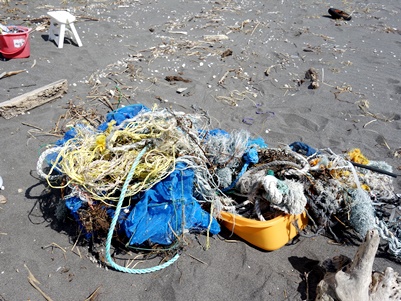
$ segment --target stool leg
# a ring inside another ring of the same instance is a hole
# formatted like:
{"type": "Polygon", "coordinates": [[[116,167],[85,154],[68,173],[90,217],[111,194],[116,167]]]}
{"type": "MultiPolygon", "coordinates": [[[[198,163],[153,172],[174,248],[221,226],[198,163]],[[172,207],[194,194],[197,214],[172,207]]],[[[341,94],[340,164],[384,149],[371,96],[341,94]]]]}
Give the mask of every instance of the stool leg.
{"type": "Polygon", "coordinates": [[[55,28],[54,23],[52,20],[50,26],[48,33],[48,40],[51,41],[55,40],[54,30],[55,28]]]}
{"type": "Polygon", "coordinates": [[[76,41],[79,47],[82,47],[83,45],[78,34],[74,24],[72,23],[69,24],[69,25],[76,41]]]}
{"type": "Polygon", "coordinates": [[[65,30],[66,26],[65,23],[61,23],[63,24],[60,24],[60,30],[58,38],[58,48],[63,48],[65,34],[65,30]]]}

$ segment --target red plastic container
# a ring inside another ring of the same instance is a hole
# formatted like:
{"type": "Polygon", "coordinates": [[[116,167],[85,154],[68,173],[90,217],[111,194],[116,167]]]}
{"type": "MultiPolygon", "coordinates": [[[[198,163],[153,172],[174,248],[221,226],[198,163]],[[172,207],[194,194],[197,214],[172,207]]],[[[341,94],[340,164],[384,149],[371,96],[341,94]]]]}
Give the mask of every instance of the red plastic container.
{"type": "Polygon", "coordinates": [[[15,33],[6,33],[0,34],[0,52],[4,58],[8,59],[19,58],[26,58],[30,56],[30,46],[29,35],[31,28],[24,27],[20,26],[9,26],[8,28],[11,30],[16,29],[19,31],[15,33]]]}

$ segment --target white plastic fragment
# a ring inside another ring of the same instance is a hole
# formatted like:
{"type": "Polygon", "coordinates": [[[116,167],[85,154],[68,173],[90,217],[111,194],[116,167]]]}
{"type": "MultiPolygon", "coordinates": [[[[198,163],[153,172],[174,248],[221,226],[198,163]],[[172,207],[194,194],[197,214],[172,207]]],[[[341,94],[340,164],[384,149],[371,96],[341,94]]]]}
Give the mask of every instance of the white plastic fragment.
{"type": "Polygon", "coordinates": [[[179,88],[175,91],[180,94],[187,90],[187,88],[185,87],[183,88],[179,88]]]}

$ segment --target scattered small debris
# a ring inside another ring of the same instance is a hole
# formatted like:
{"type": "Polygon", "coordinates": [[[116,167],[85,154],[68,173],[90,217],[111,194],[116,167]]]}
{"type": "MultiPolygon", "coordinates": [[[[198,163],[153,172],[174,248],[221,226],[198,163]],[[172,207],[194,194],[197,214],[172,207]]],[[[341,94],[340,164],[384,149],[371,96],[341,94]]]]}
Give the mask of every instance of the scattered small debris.
{"type": "Polygon", "coordinates": [[[398,149],[394,150],[393,154],[394,158],[401,158],[401,148],[396,148],[398,149]]]}
{"type": "Polygon", "coordinates": [[[178,34],[187,35],[189,34],[185,31],[169,31],[169,33],[174,34],[178,34]]]}
{"type": "Polygon", "coordinates": [[[188,88],[179,88],[175,91],[179,94],[180,94],[186,91],[188,88]]]}
{"type": "Polygon", "coordinates": [[[181,81],[187,83],[192,82],[192,80],[188,79],[184,79],[183,77],[174,75],[172,76],[166,76],[165,79],[166,80],[170,82],[179,81],[181,81]]]}
{"type": "Polygon", "coordinates": [[[217,42],[223,40],[228,40],[228,36],[223,34],[218,34],[220,35],[206,35],[203,37],[205,41],[210,42],[217,42]]]}
{"type": "Polygon", "coordinates": [[[248,125],[252,125],[254,123],[254,119],[252,118],[243,118],[242,122],[248,125]]]}
{"type": "Polygon", "coordinates": [[[230,49],[228,49],[224,51],[221,55],[222,58],[224,58],[232,55],[233,53],[234,52],[230,49]]]}
{"type": "Polygon", "coordinates": [[[4,204],[7,203],[7,200],[5,196],[4,195],[0,195],[0,204],[4,204]]]}
{"type": "Polygon", "coordinates": [[[331,8],[328,11],[328,12],[334,20],[335,19],[341,19],[341,18],[347,21],[351,20],[351,14],[349,14],[339,9],[331,8]]]}
{"type": "Polygon", "coordinates": [[[269,76],[272,68],[276,67],[276,65],[271,65],[273,66],[269,66],[264,72],[265,75],[268,76],[269,76]]]}
{"type": "Polygon", "coordinates": [[[310,84],[309,88],[314,89],[320,88],[319,87],[318,76],[317,72],[314,68],[310,68],[310,69],[306,71],[305,75],[305,79],[310,80],[311,84],[310,84]]]}

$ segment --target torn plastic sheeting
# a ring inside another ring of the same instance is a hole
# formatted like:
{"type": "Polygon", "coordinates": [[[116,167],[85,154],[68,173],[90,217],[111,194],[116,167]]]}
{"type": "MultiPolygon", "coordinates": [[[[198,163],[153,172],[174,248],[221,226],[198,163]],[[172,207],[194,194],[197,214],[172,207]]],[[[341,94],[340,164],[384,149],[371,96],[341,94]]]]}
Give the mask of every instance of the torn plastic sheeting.
{"type": "Polygon", "coordinates": [[[208,213],[203,210],[193,195],[194,172],[183,163],[177,163],[176,168],[167,178],[160,182],[150,189],[141,194],[141,198],[127,217],[121,224],[123,230],[130,239],[129,245],[139,245],[148,242],[166,245],[172,244],[176,239],[176,235],[181,235],[184,228],[193,231],[197,231],[206,230],[210,226],[210,234],[216,234],[220,232],[220,227],[217,221],[208,213]]]}
{"type": "Polygon", "coordinates": [[[111,112],[106,115],[106,122],[102,123],[98,128],[99,130],[104,131],[106,130],[109,122],[112,121],[116,121],[116,125],[120,125],[124,120],[133,118],[141,112],[147,112],[151,110],[145,106],[141,104],[133,104],[128,106],[120,108],[111,112]]]}
{"type": "Polygon", "coordinates": [[[317,150],[311,147],[305,143],[301,142],[297,141],[299,142],[294,142],[289,145],[289,146],[293,151],[301,154],[307,157],[311,156],[317,153],[319,153],[317,150]]]}

